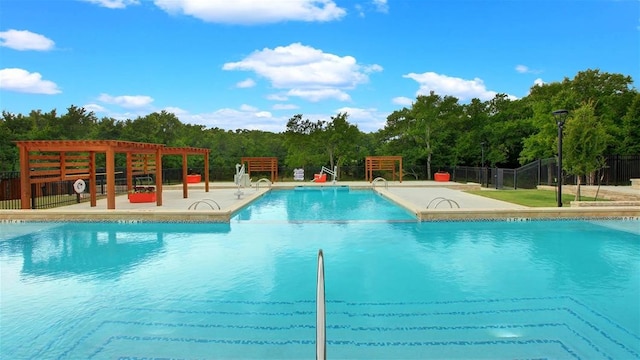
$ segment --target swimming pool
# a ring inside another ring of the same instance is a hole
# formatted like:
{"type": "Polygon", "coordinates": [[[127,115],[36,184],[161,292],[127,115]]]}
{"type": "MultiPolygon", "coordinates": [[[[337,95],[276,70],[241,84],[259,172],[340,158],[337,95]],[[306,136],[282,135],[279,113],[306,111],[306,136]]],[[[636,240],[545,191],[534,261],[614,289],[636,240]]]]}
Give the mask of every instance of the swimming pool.
{"type": "MultiPolygon", "coordinates": [[[[640,222],[636,220],[492,222],[419,222],[406,219],[389,221],[367,218],[312,221],[273,219],[256,203],[250,214],[239,212],[229,224],[159,223],[0,223],[0,269],[2,278],[0,304],[0,358],[22,359],[261,358],[313,358],[315,346],[315,267],[318,247],[325,252],[328,358],[408,358],[623,359],[640,357],[640,222]]],[[[263,196],[264,206],[274,206],[273,199],[263,196]]]]}

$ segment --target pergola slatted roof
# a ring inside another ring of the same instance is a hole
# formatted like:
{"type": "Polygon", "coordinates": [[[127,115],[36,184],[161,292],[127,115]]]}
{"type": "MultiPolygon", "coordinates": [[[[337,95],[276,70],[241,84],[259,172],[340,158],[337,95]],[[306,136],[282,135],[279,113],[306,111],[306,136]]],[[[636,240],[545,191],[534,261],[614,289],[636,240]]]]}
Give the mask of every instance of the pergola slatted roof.
{"type": "Polygon", "coordinates": [[[42,182],[42,174],[58,179],[91,179],[89,189],[92,207],[96,206],[97,199],[95,182],[96,176],[95,153],[106,153],[107,209],[115,209],[115,153],[127,153],[127,187],[129,191],[133,188],[132,175],[132,155],[137,154],[155,154],[156,202],[158,206],[162,206],[162,155],[183,155],[183,197],[188,198],[187,181],[187,155],[201,155],[205,156],[204,163],[205,191],[209,192],[209,149],[190,147],[167,147],[163,144],[159,144],[114,140],[32,140],[28,141],[15,141],[20,151],[21,187],[21,201],[22,209],[30,209],[31,185],[42,182]],[[89,153],[86,171],[78,171],[78,164],[66,160],[72,159],[74,155],[66,155],[67,152],[72,153],[89,153]],[[37,161],[45,158],[41,155],[30,156],[32,152],[58,152],[57,163],[55,158],[46,157],[48,162],[42,166],[33,166],[32,159],[37,161]]]}

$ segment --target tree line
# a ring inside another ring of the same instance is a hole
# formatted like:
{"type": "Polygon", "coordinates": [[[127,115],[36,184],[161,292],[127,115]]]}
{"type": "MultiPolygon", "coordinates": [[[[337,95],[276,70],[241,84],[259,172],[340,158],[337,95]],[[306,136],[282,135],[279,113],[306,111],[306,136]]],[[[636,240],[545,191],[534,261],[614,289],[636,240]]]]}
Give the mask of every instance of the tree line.
{"type": "MultiPolygon", "coordinates": [[[[411,166],[426,168],[428,180],[437,169],[455,166],[493,166],[513,168],[537,159],[557,156],[557,120],[552,113],[559,108],[568,110],[564,131],[563,151],[565,170],[576,175],[584,175],[597,169],[603,155],[612,154],[625,155],[640,154],[640,94],[634,87],[630,76],[589,69],[563,81],[533,86],[527,96],[514,101],[502,93],[487,101],[476,99],[462,105],[457,97],[435,94],[421,95],[409,106],[394,111],[388,116],[384,127],[376,132],[365,133],[349,122],[348,113],[339,113],[327,120],[311,120],[298,113],[289,119],[284,132],[276,133],[257,130],[238,129],[234,131],[182,123],[175,114],[163,111],[132,119],[120,120],[109,117],[98,119],[94,113],[72,105],[60,116],[55,109],[48,112],[33,110],[28,114],[16,114],[3,111],[0,121],[0,171],[17,171],[19,164],[18,152],[13,140],[118,140],[157,143],[178,147],[187,146],[211,149],[210,169],[233,169],[243,156],[275,156],[286,168],[361,165],[367,155],[401,155],[409,173],[411,166]]],[[[181,159],[166,156],[163,160],[164,168],[181,167],[181,159]]],[[[203,168],[202,158],[189,159],[189,167],[203,168]]],[[[119,157],[117,166],[123,165],[125,160],[119,157]]]]}

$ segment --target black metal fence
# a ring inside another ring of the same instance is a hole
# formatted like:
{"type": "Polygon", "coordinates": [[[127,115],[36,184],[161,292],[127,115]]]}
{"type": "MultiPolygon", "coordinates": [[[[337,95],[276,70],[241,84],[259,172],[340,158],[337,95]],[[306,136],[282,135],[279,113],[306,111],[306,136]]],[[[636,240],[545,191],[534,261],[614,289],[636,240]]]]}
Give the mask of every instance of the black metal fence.
{"type": "MultiPolygon", "coordinates": [[[[464,183],[471,182],[498,189],[534,188],[538,185],[555,185],[557,181],[557,163],[555,157],[536,161],[516,169],[459,166],[437,169],[451,173],[451,181],[464,183]]],[[[632,178],[640,178],[640,155],[614,155],[605,157],[605,166],[590,176],[581,179],[582,184],[621,185],[629,185],[632,178]]],[[[31,209],[50,208],[89,200],[88,185],[83,193],[77,195],[73,188],[73,181],[57,181],[32,186],[31,209]]],[[[0,209],[21,209],[19,172],[0,172],[0,209]]],[[[365,165],[352,165],[339,168],[340,180],[345,181],[353,180],[362,181],[365,177],[365,165]]],[[[427,180],[427,170],[425,165],[404,164],[404,181],[419,180],[427,180]]],[[[232,182],[236,168],[210,168],[209,177],[212,182],[232,182]]],[[[182,183],[183,171],[180,167],[163,169],[163,183],[167,185],[182,183]]],[[[126,194],[126,168],[116,168],[116,194],[126,194]]],[[[98,197],[106,196],[106,181],[103,169],[98,169],[96,183],[98,197]]],[[[278,181],[292,181],[294,169],[280,166],[278,181]]],[[[154,175],[134,176],[134,185],[155,184],[154,175]]],[[[321,166],[304,168],[305,180],[312,180],[314,174],[320,172],[321,166]]],[[[269,173],[252,173],[254,180],[271,177],[269,173]]],[[[576,176],[565,176],[563,184],[576,184],[576,176]]],[[[374,177],[381,176],[391,180],[391,172],[374,173],[374,177]]],[[[189,173],[203,174],[204,168],[189,169],[189,173]]]]}

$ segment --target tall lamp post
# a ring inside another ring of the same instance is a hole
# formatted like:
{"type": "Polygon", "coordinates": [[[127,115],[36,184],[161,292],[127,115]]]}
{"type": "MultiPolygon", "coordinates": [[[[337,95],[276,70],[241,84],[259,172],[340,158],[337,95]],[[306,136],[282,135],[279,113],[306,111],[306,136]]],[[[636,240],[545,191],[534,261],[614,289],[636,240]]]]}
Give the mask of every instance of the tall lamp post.
{"type": "Polygon", "coordinates": [[[481,186],[483,186],[485,181],[486,176],[485,172],[484,163],[484,151],[485,141],[481,142],[481,171],[482,173],[481,186]]]}
{"type": "Polygon", "coordinates": [[[568,114],[568,111],[564,109],[559,110],[553,111],[553,114],[556,119],[558,130],[558,171],[557,169],[558,177],[557,186],[558,190],[557,195],[557,207],[563,207],[562,200],[562,144],[563,128],[566,118],[568,114]]]}

